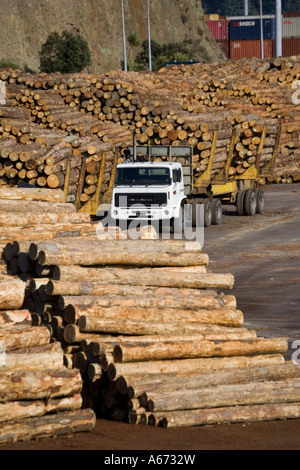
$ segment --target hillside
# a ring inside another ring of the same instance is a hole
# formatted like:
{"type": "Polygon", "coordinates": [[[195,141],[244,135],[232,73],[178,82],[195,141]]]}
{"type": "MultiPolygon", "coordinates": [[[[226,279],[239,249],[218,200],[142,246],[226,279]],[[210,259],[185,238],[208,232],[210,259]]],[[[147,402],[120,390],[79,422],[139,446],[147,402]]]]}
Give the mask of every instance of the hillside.
{"type": "MultiPolygon", "coordinates": [[[[92,55],[93,66],[88,71],[94,73],[102,73],[114,69],[120,69],[123,56],[122,31],[122,21],[120,0],[87,0],[83,2],[76,0],[31,0],[27,2],[20,0],[5,0],[0,3],[1,26],[0,30],[1,50],[1,58],[12,61],[25,70],[39,72],[39,51],[50,33],[55,31],[60,32],[66,29],[72,32],[81,34],[88,42],[92,55]]],[[[160,43],[180,42],[190,38],[208,60],[221,60],[223,56],[206,26],[204,19],[201,0],[151,0],[150,14],[151,20],[151,37],[160,43]]],[[[142,42],[147,39],[147,14],[146,1],[136,0],[129,0],[124,3],[126,36],[132,28],[137,32],[142,42]]]]}

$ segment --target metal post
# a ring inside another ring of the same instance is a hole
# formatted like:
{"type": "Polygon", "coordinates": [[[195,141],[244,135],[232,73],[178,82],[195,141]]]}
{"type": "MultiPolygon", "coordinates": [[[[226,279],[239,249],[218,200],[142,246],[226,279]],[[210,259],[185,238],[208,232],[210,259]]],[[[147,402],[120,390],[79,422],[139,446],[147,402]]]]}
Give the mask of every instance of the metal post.
{"type": "Polygon", "coordinates": [[[247,16],[249,15],[248,2],[248,0],[244,0],[244,15],[247,16]]]}
{"type": "Polygon", "coordinates": [[[147,13],[148,31],[148,42],[149,60],[149,71],[152,71],[152,62],[151,45],[151,39],[150,22],[150,9],[149,0],[147,0],[147,13]]]}
{"type": "Polygon", "coordinates": [[[259,0],[260,8],[260,32],[261,50],[261,58],[263,61],[264,57],[264,45],[263,28],[263,21],[262,4],[262,0],[259,0]]]}
{"type": "Polygon", "coordinates": [[[282,1],[280,0],[276,0],[276,16],[275,14],[276,22],[276,37],[275,44],[276,52],[275,50],[276,56],[277,57],[281,57],[282,55],[282,1]]]}
{"type": "Polygon", "coordinates": [[[122,23],[123,41],[123,48],[124,66],[124,70],[127,71],[127,61],[126,44],[126,39],[125,28],[124,11],[124,7],[123,0],[121,0],[121,5],[122,19],[122,23]]]}

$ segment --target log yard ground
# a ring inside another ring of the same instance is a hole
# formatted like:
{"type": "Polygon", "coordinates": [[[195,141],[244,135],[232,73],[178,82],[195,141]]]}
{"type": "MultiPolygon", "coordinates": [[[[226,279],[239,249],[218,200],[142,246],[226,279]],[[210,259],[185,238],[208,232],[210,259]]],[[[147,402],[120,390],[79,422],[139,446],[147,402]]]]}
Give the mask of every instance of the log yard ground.
{"type": "MultiPolygon", "coordinates": [[[[266,337],[277,337],[286,336],[289,340],[289,348],[285,356],[287,360],[299,358],[300,325],[299,321],[300,281],[299,262],[300,246],[299,242],[300,216],[299,200],[300,188],[297,184],[289,185],[269,185],[265,186],[266,206],[264,214],[257,215],[253,218],[236,216],[234,208],[229,206],[224,215],[223,222],[220,226],[212,226],[205,229],[205,240],[204,251],[209,254],[213,272],[232,272],[235,278],[235,285],[232,292],[236,297],[238,306],[244,313],[246,326],[255,329],[259,335],[266,337]]],[[[300,419],[281,420],[249,423],[222,424],[164,429],[148,426],[134,426],[124,423],[98,419],[95,428],[89,432],[58,437],[4,445],[1,450],[126,450],[163,450],[167,451],[216,450],[295,450],[300,449],[300,419]]]]}

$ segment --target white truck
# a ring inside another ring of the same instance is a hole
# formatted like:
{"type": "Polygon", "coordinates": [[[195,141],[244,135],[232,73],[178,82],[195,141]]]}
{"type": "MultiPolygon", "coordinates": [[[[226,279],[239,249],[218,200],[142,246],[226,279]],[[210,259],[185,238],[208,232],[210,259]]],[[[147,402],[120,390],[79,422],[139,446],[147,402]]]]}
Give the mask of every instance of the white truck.
{"type": "Polygon", "coordinates": [[[110,215],[116,221],[129,221],[133,220],[144,221],[169,221],[172,226],[177,223],[182,224],[182,206],[187,197],[192,191],[193,180],[192,175],[192,148],[188,146],[177,147],[159,146],[136,146],[129,148],[128,158],[125,162],[117,165],[117,171],[112,196],[111,210],[110,215]],[[165,158],[165,161],[156,161],[156,157],[165,158]]]}

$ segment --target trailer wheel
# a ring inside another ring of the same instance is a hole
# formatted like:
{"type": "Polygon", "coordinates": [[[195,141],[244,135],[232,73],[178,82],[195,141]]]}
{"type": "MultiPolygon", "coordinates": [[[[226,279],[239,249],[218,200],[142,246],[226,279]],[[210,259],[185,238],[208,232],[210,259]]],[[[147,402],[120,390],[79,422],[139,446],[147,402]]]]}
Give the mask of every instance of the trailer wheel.
{"type": "Polygon", "coordinates": [[[245,194],[244,205],[244,210],[246,215],[250,216],[254,216],[256,212],[257,206],[256,194],[254,190],[252,189],[248,189],[245,194]]]}
{"type": "Polygon", "coordinates": [[[217,199],[213,199],[212,204],[212,218],[211,222],[213,225],[217,225],[221,224],[222,220],[223,213],[222,209],[222,205],[221,200],[217,199]]]}
{"type": "Polygon", "coordinates": [[[210,199],[204,199],[203,203],[204,205],[204,226],[207,227],[211,225],[212,223],[212,201],[211,203],[210,199]]]}
{"type": "Polygon", "coordinates": [[[265,200],[264,193],[262,189],[259,188],[255,190],[256,196],[257,207],[256,208],[256,213],[260,213],[259,214],[263,213],[265,206],[265,200]]]}
{"type": "Polygon", "coordinates": [[[236,202],[236,210],[238,215],[241,216],[245,215],[244,207],[245,191],[239,191],[237,195],[236,202]]]}

